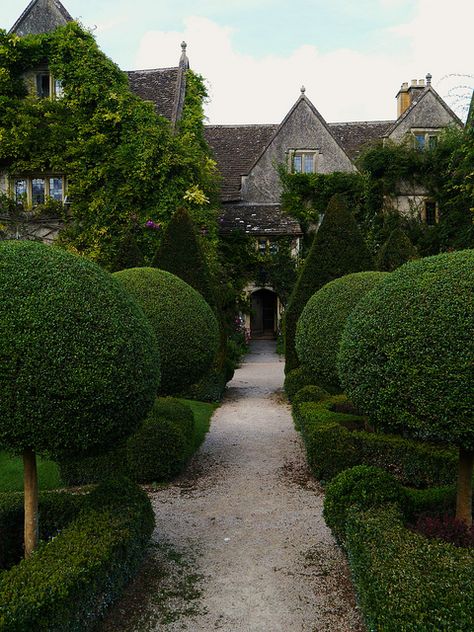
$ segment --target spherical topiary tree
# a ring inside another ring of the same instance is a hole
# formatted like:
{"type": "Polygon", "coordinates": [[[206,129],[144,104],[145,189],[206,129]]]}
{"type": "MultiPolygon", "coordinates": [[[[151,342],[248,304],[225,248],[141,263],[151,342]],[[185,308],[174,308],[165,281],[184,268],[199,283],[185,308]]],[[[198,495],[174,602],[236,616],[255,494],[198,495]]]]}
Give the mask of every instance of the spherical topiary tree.
{"type": "Polygon", "coordinates": [[[312,296],[307,303],[301,315],[297,325],[296,340],[296,348],[301,365],[313,376],[315,383],[332,390],[340,390],[340,384],[336,364],[336,360],[342,334],[348,316],[353,309],[365,294],[371,290],[383,280],[387,273],[381,272],[359,272],[344,276],[325,285],[312,296]]]}
{"type": "Polygon", "coordinates": [[[331,199],[321,224],[315,236],[309,252],[289,300],[285,315],[285,373],[297,367],[299,363],[295,347],[296,326],[302,311],[310,297],[325,284],[348,273],[373,269],[373,262],[352,213],[348,208],[343,197],[335,194],[331,199]]]}
{"type": "Polygon", "coordinates": [[[445,442],[460,447],[460,461],[458,485],[457,517],[467,523],[471,522],[472,482],[474,447],[474,424],[472,406],[474,400],[473,377],[474,355],[474,250],[465,250],[409,262],[389,275],[357,305],[349,317],[342,338],[338,361],[341,382],[348,395],[360,409],[369,414],[373,423],[385,430],[406,433],[419,439],[445,442]]]}
{"type": "Polygon", "coordinates": [[[160,350],[161,370],[161,384],[160,391],[165,395],[179,392],[197,381],[209,367],[216,353],[219,342],[219,330],[216,318],[212,310],[200,294],[181,279],[168,272],[153,267],[129,269],[114,273],[114,277],[133,295],[149,320],[157,336],[160,350]]]}
{"type": "Polygon", "coordinates": [[[104,450],[132,432],[151,407],[159,381],[159,360],[156,336],[140,308],[117,281],[95,264],[59,249],[34,242],[0,241],[0,445],[23,455],[25,470],[25,551],[28,556],[37,543],[37,500],[36,453],[46,452],[52,456],[104,450]]]}
{"type": "Polygon", "coordinates": [[[417,251],[404,231],[399,228],[395,228],[390,234],[388,238],[382,245],[378,253],[376,260],[376,266],[378,270],[383,271],[391,272],[405,263],[418,257],[417,251]]]}

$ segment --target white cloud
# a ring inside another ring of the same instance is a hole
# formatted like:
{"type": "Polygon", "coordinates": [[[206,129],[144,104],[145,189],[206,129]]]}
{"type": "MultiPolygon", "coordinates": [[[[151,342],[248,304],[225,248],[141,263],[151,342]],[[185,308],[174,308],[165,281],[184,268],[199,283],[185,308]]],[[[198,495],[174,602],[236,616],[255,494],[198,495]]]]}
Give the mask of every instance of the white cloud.
{"type": "MultiPolygon", "coordinates": [[[[393,27],[386,32],[387,48],[370,54],[349,49],[322,52],[312,45],[303,45],[286,56],[270,55],[258,58],[235,51],[232,40],[233,30],[202,17],[188,17],[182,32],[149,31],[142,37],[136,59],[136,68],[176,66],[180,52],[180,44],[183,39],[188,43],[188,53],[192,68],[208,79],[211,101],[206,108],[211,123],[260,123],[281,121],[297,98],[302,84],[306,86],[306,94],[328,121],[374,120],[396,117],[395,95],[401,83],[416,78],[422,78],[430,71],[433,75],[433,85],[445,97],[456,83],[473,84],[472,80],[451,77],[450,81],[441,78],[454,73],[467,74],[472,71],[473,47],[470,31],[474,9],[468,0],[451,0],[448,12],[447,5],[429,0],[419,0],[414,17],[409,23],[393,27]],[[397,50],[389,49],[396,38],[397,50]]],[[[384,4],[396,0],[381,0],[384,4]]],[[[457,106],[452,98],[449,104],[457,106]]]]}

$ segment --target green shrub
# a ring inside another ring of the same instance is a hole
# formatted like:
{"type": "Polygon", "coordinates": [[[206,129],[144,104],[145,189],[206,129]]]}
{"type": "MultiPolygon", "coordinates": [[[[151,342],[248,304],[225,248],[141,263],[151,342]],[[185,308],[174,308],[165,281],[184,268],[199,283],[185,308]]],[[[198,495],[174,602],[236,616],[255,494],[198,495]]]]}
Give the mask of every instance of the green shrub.
{"type": "Polygon", "coordinates": [[[181,279],[167,272],[153,268],[133,268],[113,274],[137,301],[148,318],[158,339],[160,351],[162,378],[160,391],[164,394],[176,393],[181,391],[201,378],[215,358],[219,343],[219,330],[216,318],[212,310],[199,293],[181,279]]]}
{"type": "Polygon", "coordinates": [[[376,258],[376,266],[378,270],[383,271],[391,272],[405,263],[418,257],[417,252],[409,238],[402,229],[396,227],[390,234],[388,238],[381,247],[376,258]]]}
{"type": "Polygon", "coordinates": [[[91,262],[56,248],[31,241],[2,241],[0,248],[0,443],[19,453],[26,448],[52,454],[75,453],[102,449],[129,434],[145,416],[152,404],[159,379],[159,362],[155,335],[137,304],[110,275],[91,262]]]}
{"type": "Polygon", "coordinates": [[[409,523],[413,523],[420,515],[454,515],[456,504],[456,489],[455,485],[448,485],[441,487],[434,487],[426,489],[415,489],[404,487],[405,495],[405,504],[403,508],[403,513],[405,520],[409,523]]]}
{"type": "Polygon", "coordinates": [[[339,277],[349,273],[373,269],[373,262],[352,214],[348,209],[343,198],[336,194],[331,200],[314,240],[289,300],[285,315],[285,356],[286,362],[285,371],[289,372],[297,367],[299,363],[296,353],[295,340],[297,322],[307,302],[314,293],[327,283],[339,277]]]}
{"type": "Polygon", "coordinates": [[[213,367],[196,383],[191,386],[184,394],[186,398],[204,402],[219,402],[221,401],[226,388],[227,378],[226,372],[213,367]]]}
{"type": "Polygon", "coordinates": [[[286,374],[284,382],[284,389],[289,400],[292,401],[293,398],[299,390],[306,386],[313,385],[314,381],[312,377],[305,368],[299,367],[300,368],[294,369],[286,374]]]}
{"type": "Polygon", "coordinates": [[[376,508],[363,512],[356,510],[350,511],[347,518],[345,544],[360,606],[369,629],[387,632],[432,632],[439,630],[469,632],[474,628],[474,562],[473,549],[462,549],[449,544],[427,539],[406,529],[398,511],[393,508],[376,508]]]}
{"type": "Polygon", "coordinates": [[[339,542],[343,542],[345,538],[345,530],[348,510],[353,506],[363,510],[375,507],[379,507],[391,503],[399,506],[404,504],[403,490],[399,482],[390,474],[383,469],[371,466],[359,465],[343,471],[330,481],[326,489],[323,514],[326,522],[339,542]]]}
{"type": "Polygon", "coordinates": [[[404,485],[415,487],[430,487],[452,484],[456,476],[457,453],[454,449],[404,438],[400,436],[371,432],[366,429],[367,419],[360,415],[336,412],[331,408],[348,402],[346,396],[335,396],[318,403],[302,403],[293,409],[295,425],[301,429],[306,451],[308,463],[315,477],[324,481],[328,481],[346,468],[362,464],[378,466],[389,471],[404,485]]]}
{"type": "Polygon", "coordinates": [[[195,424],[194,415],[192,409],[188,405],[173,397],[161,397],[156,399],[149,416],[156,418],[164,418],[176,424],[182,431],[185,437],[191,440],[194,434],[195,424]]]}
{"type": "Polygon", "coordinates": [[[309,299],[304,308],[298,321],[296,333],[296,349],[300,363],[314,378],[317,384],[328,387],[334,390],[341,390],[337,369],[336,361],[342,335],[348,315],[362,298],[382,281],[387,273],[379,272],[359,272],[344,276],[326,284],[309,299]]]}
{"type": "Polygon", "coordinates": [[[122,441],[116,445],[110,450],[102,454],[83,457],[68,457],[59,461],[60,476],[65,485],[70,486],[78,486],[97,483],[119,475],[128,476],[128,471],[126,457],[126,441],[122,441]]]}
{"type": "Polygon", "coordinates": [[[125,479],[99,486],[88,498],[83,499],[84,507],[80,514],[51,541],[40,545],[34,555],[0,575],[0,629],[6,632],[30,632],[34,630],[47,630],[51,632],[82,632],[93,629],[106,608],[120,593],[139,566],[154,526],[154,517],[150,503],[145,493],[125,479]]]}
{"type": "Polygon", "coordinates": [[[330,394],[324,389],[319,386],[313,385],[308,385],[298,390],[294,396],[292,401],[293,407],[297,408],[299,404],[306,402],[319,402],[326,399],[330,397],[330,394]]]}
{"type": "Polygon", "coordinates": [[[363,411],[370,415],[371,421],[387,431],[404,431],[420,439],[440,441],[474,449],[474,425],[472,421],[472,384],[474,303],[472,296],[474,281],[474,251],[458,251],[407,263],[389,275],[369,294],[362,299],[350,315],[342,339],[338,362],[341,380],[347,395],[363,411]]]}

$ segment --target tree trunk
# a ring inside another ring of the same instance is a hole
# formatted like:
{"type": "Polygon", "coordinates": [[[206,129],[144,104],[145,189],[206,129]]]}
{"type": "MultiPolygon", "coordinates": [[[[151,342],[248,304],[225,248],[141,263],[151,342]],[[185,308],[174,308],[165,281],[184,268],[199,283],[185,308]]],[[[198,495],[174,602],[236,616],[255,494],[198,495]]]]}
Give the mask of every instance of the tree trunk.
{"type": "Polygon", "coordinates": [[[460,448],[459,455],[459,467],[457,493],[456,518],[462,521],[468,526],[472,526],[472,483],[474,463],[474,451],[470,451],[460,448]]]}
{"type": "Polygon", "coordinates": [[[24,473],[24,512],[25,516],[24,523],[24,546],[25,558],[29,557],[36,547],[38,540],[38,484],[37,475],[36,456],[33,450],[29,449],[25,449],[23,453],[24,473]]]}

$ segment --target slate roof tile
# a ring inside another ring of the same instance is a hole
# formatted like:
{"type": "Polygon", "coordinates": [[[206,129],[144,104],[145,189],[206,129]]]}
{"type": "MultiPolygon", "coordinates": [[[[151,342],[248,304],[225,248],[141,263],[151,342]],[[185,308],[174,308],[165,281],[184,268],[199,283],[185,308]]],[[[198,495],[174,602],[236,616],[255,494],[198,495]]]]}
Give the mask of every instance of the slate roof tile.
{"type": "Polygon", "coordinates": [[[252,234],[256,236],[272,236],[291,235],[296,237],[302,235],[301,227],[297,221],[283,212],[280,205],[250,204],[223,204],[221,215],[219,219],[220,225],[220,232],[224,234],[239,229],[243,231],[247,234],[252,234]]]}
{"type": "Polygon", "coordinates": [[[329,123],[329,127],[331,131],[351,159],[355,160],[364,148],[374,142],[382,138],[393,124],[394,120],[385,120],[383,121],[371,121],[351,122],[329,123]]]}
{"type": "Polygon", "coordinates": [[[177,101],[179,97],[180,81],[180,68],[174,67],[172,68],[165,68],[142,70],[127,71],[130,86],[133,92],[143,99],[154,103],[157,112],[172,122],[177,101]]]}

